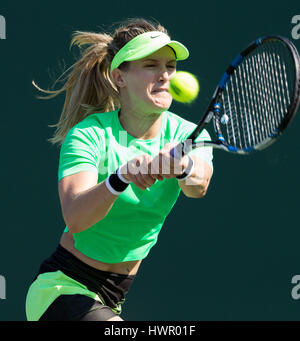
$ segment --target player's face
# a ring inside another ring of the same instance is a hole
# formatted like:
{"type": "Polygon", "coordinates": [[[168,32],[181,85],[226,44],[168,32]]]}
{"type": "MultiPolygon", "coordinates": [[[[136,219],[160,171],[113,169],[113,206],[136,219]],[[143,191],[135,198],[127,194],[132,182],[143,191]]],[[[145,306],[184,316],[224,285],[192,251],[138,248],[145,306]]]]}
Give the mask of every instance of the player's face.
{"type": "Polygon", "coordinates": [[[125,85],[125,95],[126,105],[130,105],[132,109],[141,111],[145,113],[160,113],[168,109],[172,102],[172,97],[168,91],[170,78],[173,76],[176,71],[176,63],[174,51],[170,47],[165,46],[151,55],[140,60],[129,62],[129,67],[124,73],[125,85]]]}

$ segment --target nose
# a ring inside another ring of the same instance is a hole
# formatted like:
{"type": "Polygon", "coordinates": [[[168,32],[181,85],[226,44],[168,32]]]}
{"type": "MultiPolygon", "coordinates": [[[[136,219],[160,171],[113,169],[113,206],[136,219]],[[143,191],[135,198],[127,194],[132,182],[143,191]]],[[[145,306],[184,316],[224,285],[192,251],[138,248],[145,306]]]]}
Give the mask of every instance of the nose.
{"type": "Polygon", "coordinates": [[[169,80],[170,76],[169,72],[165,69],[161,71],[159,77],[159,81],[167,81],[169,80]]]}

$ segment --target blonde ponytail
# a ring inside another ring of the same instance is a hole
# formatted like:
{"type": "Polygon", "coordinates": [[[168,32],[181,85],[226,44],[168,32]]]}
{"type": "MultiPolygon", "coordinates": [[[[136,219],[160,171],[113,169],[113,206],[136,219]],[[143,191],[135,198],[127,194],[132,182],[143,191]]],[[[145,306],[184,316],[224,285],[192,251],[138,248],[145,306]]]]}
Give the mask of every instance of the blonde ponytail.
{"type": "Polygon", "coordinates": [[[55,135],[48,140],[54,144],[61,144],[70,128],[77,124],[90,114],[97,112],[108,112],[116,109],[119,105],[118,91],[110,77],[110,64],[107,60],[107,48],[112,39],[111,35],[95,33],[76,31],[73,35],[70,46],[77,45],[81,50],[81,58],[67,70],[65,72],[70,71],[66,82],[61,89],[54,91],[40,89],[33,81],[33,85],[40,91],[51,95],[44,97],[37,97],[41,99],[50,99],[55,97],[65,91],[66,93],[63,109],[59,120],[57,124],[51,126],[56,128],[55,135]],[[83,50],[88,44],[89,46],[83,50]]]}
{"type": "MultiPolygon", "coordinates": [[[[144,19],[129,19],[115,31],[114,36],[104,33],[99,33],[74,31],[70,46],[70,50],[75,44],[79,47],[81,54],[80,59],[68,69],[55,81],[54,86],[67,72],[67,76],[62,80],[66,80],[63,86],[59,89],[54,91],[50,90],[42,90],[33,80],[33,85],[41,92],[48,94],[45,98],[38,96],[39,99],[51,99],[64,92],[66,92],[64,105],[58,123],[49,127],[56,127],[54,135],[48,140],[53,144],[62,144],[68,131],[75,125],[91,114],[98,112],[107,112],[115,110],[120,106],[119,92],[112,79],[110,73],[110,65],[113,58],[120,48],[133,38],[138,35],[145,32],[159,30],[168,33],[160,24],[154,24],[144,19]]],[[[126,67],[126,62],[119,67],[126,67]]]]}

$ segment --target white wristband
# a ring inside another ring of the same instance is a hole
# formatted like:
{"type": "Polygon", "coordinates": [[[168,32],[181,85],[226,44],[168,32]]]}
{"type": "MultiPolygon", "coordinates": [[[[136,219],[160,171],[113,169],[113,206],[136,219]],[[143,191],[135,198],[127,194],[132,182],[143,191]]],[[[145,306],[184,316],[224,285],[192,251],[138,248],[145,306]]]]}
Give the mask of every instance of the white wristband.
{"type": "Polygon", "coordinates": [[[122,176],[122,174],[120,172],[120,168],[118,168],[116,173],[117,173],[118,176],[121,181],[123,181],[123,182],[128,184],[132,182],[127,180],[122,176]]]}

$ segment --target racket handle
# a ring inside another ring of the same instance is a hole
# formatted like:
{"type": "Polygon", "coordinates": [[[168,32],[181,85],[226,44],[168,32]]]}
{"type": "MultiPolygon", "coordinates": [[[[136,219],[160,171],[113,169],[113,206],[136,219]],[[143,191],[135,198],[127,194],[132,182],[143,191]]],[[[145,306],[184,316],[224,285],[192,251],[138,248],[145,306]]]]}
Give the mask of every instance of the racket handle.
{"type": "MultiPolygon", "coordinates": [[[[176,146],[170,151],[170,155],[174,158],[178,159],[179,160],[185,155],[184,150],[185,144],[186,143],[182,142],[176,146]]],[[[184,180],[189,177],[193,170],[194,166],[194,165],[193,161],[191,157],[188,157],[189,161],[189,163],[188,165],[182,174],[178,176],[175,177],[180,181],[184,180]]]]}
{"type": "Polygon", "coordinates": [[[175,158],[179,160],[185,155],[184,152],[184,142],[181,142],[172,149],[171,148],[170,155],[174,158],[175,158]]]}
{"type": "Polygon", "coordinates": [[[194,168],[194,164],[193,160],[189,155],[188,157],[189,161],[188,165],[184,171],[181,175],[175,177],[180,181],[182,181],[188,178],[192,173],[194,168]]]}

